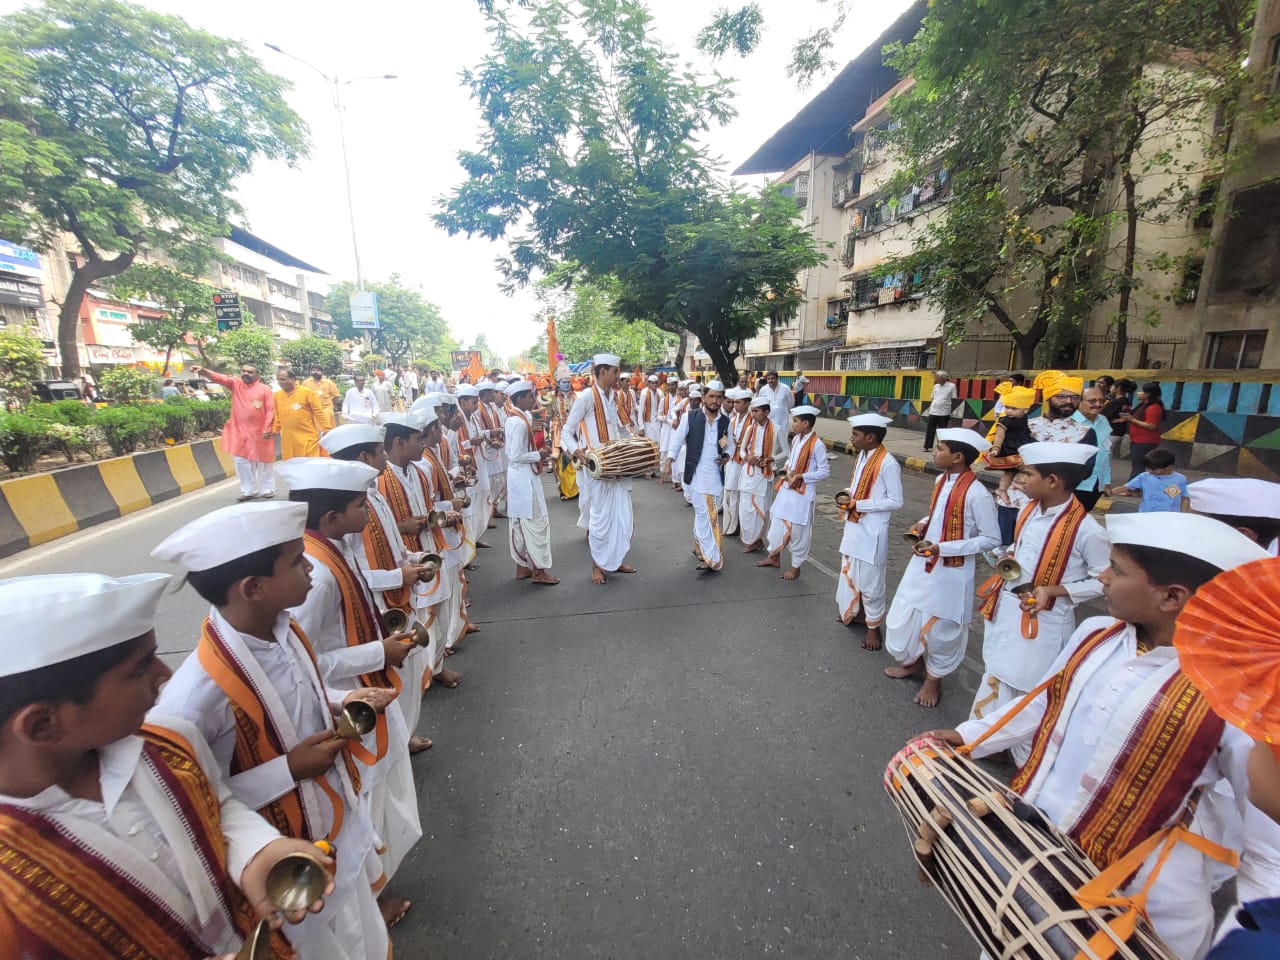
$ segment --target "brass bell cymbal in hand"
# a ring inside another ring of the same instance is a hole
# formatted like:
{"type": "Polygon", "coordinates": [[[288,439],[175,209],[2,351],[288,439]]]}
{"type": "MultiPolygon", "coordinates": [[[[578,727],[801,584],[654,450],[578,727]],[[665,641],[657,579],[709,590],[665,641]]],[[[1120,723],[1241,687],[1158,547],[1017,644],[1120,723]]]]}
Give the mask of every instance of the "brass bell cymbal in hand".
{"type": "Polygon", "coordinates": [[[274,960],[275,955],[270,946],[270,929],[269,922],[264,919],[258,922],[235,955],[236,960],[274,960]]]}
{"type": "Polygon", "coordinates": [[[358,739],[375,730],[377,719],[377,713],[371,705],[361,700],[352,700],[344,705],[341,709],[335,732],[336,736],[342,739],[358,739]]]}
{"type": "Polygon", "coordinates": [[[276,908],[286,914],[309,910],[322,898],[331,878],[328,871],[318,858],[305,853],[290,853],[278,861],[267,874],[265,884],[268,897],[276,908]]]}

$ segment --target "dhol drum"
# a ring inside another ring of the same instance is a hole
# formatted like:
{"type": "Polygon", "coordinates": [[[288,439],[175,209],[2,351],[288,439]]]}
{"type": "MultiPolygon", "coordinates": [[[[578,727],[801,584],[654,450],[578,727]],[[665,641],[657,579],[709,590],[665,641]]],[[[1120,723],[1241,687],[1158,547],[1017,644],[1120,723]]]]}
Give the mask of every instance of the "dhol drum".
{"type": "Polygon", "coordinates": [[[587,474],[594,479],[611,479],[648,476],[657,469],[659,462],[658,443],[642,436],[613,441],[587,453],[587,474]]]}
{"type": "Polygon", "coordinates": [[[1134,960],[1174,960],[1174,955],[1142,919],[1126,939],[1109,925],[1123,913],[1116,907],[1084,908],[1074,894],[1099,873],[1080,848],[1048,821],[1038,809],[953,748],[941,741],[922,739],[909,744],[893,758],[885,772],[885,788],[902,817],[924,880],[935,886],[988,955],[997,960],[1068,960],[1075,958],[1134,960]]]}

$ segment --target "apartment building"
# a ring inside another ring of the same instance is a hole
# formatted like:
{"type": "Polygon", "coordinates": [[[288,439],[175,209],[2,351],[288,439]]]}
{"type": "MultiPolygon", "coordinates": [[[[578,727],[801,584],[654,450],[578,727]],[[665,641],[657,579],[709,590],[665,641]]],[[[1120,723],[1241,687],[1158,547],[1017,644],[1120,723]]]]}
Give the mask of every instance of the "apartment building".
{"type": "Polygon", "coordinates": [[[327,285],[325,272],[242,228],[232,227],[229,237],[217,240],[218,248],[231,262],[212,265],[207,281],[226,292],[239,294],[243,310],[252,315],[255,322],[271,331],[278,342],[292,341],[313,332],[318,320],[320,335],[332,336],[332,317],[324,311],[324,297],[320,288],[327,285]]]}
{"type": "Polygon", "coordinates": [[[1273,109],[1280,95],[1280,0],[1263,0],[1258,4],[1249,63],[1256,76],[1253,88],[1246,93],[1238,154],[1244,161],[1224,181],[1209,254],[1191,326],[1188,354],[1197,364],[1210,369],[1280,369],[1280,125],[1257,126],[1258,111],[1265,107],[1273,109]]]}

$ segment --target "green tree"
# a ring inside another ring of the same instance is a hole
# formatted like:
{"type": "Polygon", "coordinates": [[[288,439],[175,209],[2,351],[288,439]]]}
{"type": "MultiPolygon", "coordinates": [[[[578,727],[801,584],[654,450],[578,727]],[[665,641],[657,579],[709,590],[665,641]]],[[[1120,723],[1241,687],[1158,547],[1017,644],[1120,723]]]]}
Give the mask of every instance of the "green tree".
{"type": "MultiPolygon", "coordinates": [[[[893,193],[942,166],[953,174],[951,196],[943,215],[929,225],[912,254],[883,264],[880,274],[907,273],[925,295],[944,307],[946,334],[953,340],[995,322],[1017,345],[1019,366],[1073,364],[1085,319],[1104,303],[1116,325],[1118,356],[1122,360],[1133,295],[1159,270],[1178,269],[1177,258],[1143,255],[1138,246],[1138,223],[1187,221],[1205,176],[1221,170],[1226,136],[1245,76],[1240,64],[1247,49],[1248,5],[1208,4],[1198,0],[993,0],[977,6],[967,0],[933,0],[924,27],[912,43],[889,51],[889,60],[916,84],[890,104],[899,127],[886,135],[906,162],[893,193]],[[1212,133],[1215,108],[1224,122],[1224,134],[1212,133]]],[[[1144,320],[1159,322],[1154,308],[1144,320]]]]}
{"type": "Polygon", "coordinates": [[[307,335],[292,341],[286,341],[281,346],[280,352],[283,359],[297,374],[300,378],[308,376],[312,367],[319,366],[327,376],[332,377],[342,373],[344,360],[343,349],[336,341],[320,337],[307,335]]]}
{"type": "Polygon", "coordinates": [[[0,167],[0,234],[42,248],[64,233],[73,235],[79,247],[78,264],[61,299],[58,336],[64,377],[79,372],[76,338],[83,296],[91,284],[126,271],[144,245],[177,255],[222,233],[240,211],[232,185],[258,159],[296,160],[306,149],[305,126],[284,100],[286,81],[266,71],[241,43],[196,30],[181,19],[115,0],[47,0],[0,19],[0,167]]]}
{"type": "Polygon", "coordinates": [[[447,231],[507,240],[509,253],[498,261],[510,288],[526,284],[563,261],[575,263],[579,279],[618,281],[613,310],[626,320],[648,320],[673,333],[694,333],[721,374],[729,377],[743,340],[753,335],[773,311],[794,301],[796,273],[825,259],[796,217],[795,205],[771,190],[753,196],[728,190],[716,180],[716,166],[700,143],[708,128],[732,118],[730,83],[720,78],[707,80],[679,64],[655,37],[648,10],[640,0],[577,0],[531,7],[494,0],[486,6],[493,49],[477,68],[463,74],[486,124],[478,150],[459,155],[468,179],[448,195],[434,220],[447,231]]]}
{"type": "MultiPolygon", "coordinates": [[[[558,349],[571,364],[587,360],[596,352],[608,352],[620,356],[628,367],[638,364],[645,369],[656,365],[667,348],[677,346],[679,337],[647,321],[628,322],[615,311],[613,303],[618,284],[614,278],[606,278],[598,282],[584,281],[565,288],[567,278],[561,270],[536,282],[536,295],[544,311],[538,322],[545,325],[547,315],[555,315],[558,349]]],[[[544,331],[527,354],[540,367],[547,363],[547,336],[544,331]]]]}
{"type": "Polygon", "coordinates": [[[41,378],[45,365],[40,340],[28,329],[0,330],[0,384],[11,398],[23,404],[30,398],[35,381],[41,378]]]}
{"type": "MultiPolygon", "coordinates": [[[[366,288],[377,293],[380,328],[371,332],[375,349],[379,354],[386,356],[393,365],[400,365],[413,357],[441,364],[442,369],[448,369],[447,352],[454,342],[436,304],[428,301],[420,290],[406,286],[399,274],[392,274],[388,281],[367,283],[366,288]],[[443,364],[439,355],[443,348],[443,364]]],[[[325,307],[337,323],[339,339],[357,339],[365,332],[351,327],[350,296],[357,289],[354,283],[345,281],[329,289],[325,307]]]]}
{"type": "Polygon", "coordinates": [[[162,312],[162,317],[139,319],[130,329],[134,339],[166,354],[161,376],[169,376],[169,365],[173,352],[188,344],[200,347],[217,332],[212,301],[215,289],[177,269],[156,263],[135,263],[109,284],[115,295],[128,299],[148,300],[156,304],[162,312]]]}
{"type": "Polygon", "coordinates": [[[225,367],[228,363],[239,364],[253,364],[264,378],[270,376],[271,368],[276,359],[276,350],[273,338],[269,331],[254,323],[246,321],[240,328],[220,334],[212,344],[216,352],[218,366],[225,367]]]}
{"type": "Polygon", "coordinates": [[[158,378],[142,368],[123,365],[114,367],[102,373],[99,379],[99,386],[106,397],[123,403],[132,403],[157,397],[160,382],[158,378]]]}

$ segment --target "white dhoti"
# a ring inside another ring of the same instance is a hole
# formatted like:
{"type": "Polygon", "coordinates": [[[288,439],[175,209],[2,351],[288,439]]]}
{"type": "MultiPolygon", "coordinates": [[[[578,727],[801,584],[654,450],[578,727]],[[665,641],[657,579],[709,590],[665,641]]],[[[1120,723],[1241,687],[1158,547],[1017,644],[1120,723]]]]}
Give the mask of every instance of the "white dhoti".
{"type": "Polygon", "coordinates": [[[766,529],[769,510],[769,489],[767,485],[761,493],[752,493],[740,490],[738,503],[740,536],[743,543],[749,545],[756,543],[763,537],[766,529]]]}
{"type": "Polygon", "coordinates": [[[673,464],[672,471],[672,482],[676,489],[682,489],[684,472],[687,459],[687,452],[686,447],[682,445],[673,464]]]}
{"type": "MultiPolygon", "coordinates": [[[[1023,697],[1028,691],[1015,689],[989,672],[985,672],[979,683],[970,715],[970,719],[980,719],[993,713],[1005,704],[1023,697]]],[[[1031,742],[1015,744],[1009,751],[1016,764],[1020,767],[1027,761],[1031,752],[1031,742]]]]}
{"type": "Polygon", "coordinates": [[[912,663],[923,656],[928,675],[940,678],[954,673],[962,663],[966,653],[968,634],[968,625],[931,615],[903,600],[900,592],[890,607],[885,622],[885,650],[902,664],[912,663]]]}
{"type": "MultiPolygon", "coordinates": [[[[378,890],[393,877],[403,859],[422,836],[418,800],[407,745],[392,744],[380,764],[390,763],[381,781],[370,792],[369,811],[376,835],[383,844],[378,851],[384,878],[377,886],[378,890]]],[[[421,700],[420,688],[415,699],[421,700]]]]}
{"type": "Polygon", "coordinates": [[[739,513],[739,502],[742,494],[736,489],[731,489],[726,486],[723,496],[723,516],[722,533],[726,536],[733,536],[738,534],[740,526],[739,513]]]}
{"type": "Polygon", "coordinates": [[[234,456],[234,464],[241,491],[242,496],[256,496],[274,493],[274,471],[272,462],[262,462],[234,456]]]}
{"type": "Polygon", "coordinates": [[[779,556],[784,547],[788,550],[791,568],[798,568],[807,560],[810,550],[812,534],[812,527],[810,523],[802,523],[785,520],[775,515],[771,519],[768,532],[767,549],[770,556],[779,556]]]}
{"type": "Polygon", "coordinates": [[[694,514],[694,535],[701,560],[715,570],[720,570],[723,565],[722,546],[721,542],[722,536],[719,523],[720,498],[711,494],[695,493],[691,495],[694,514]]]}
{"type": "Polygon", "coordinates": [[[466,607],[466,598],[468,583],[464,569],[458,569],[457,574],[458,580],[455,584],[455,595],[444,603],[450,610],[447,627],[450,636],[446,642],[446,648],[452,650],[465,635],[470,622],[466,607]]]}
{"type": "Polygon", "coordinates": [[[603,572],[614,572],[621,566],[630,547],[634,526],[631,479],[593,479],[591,486],[588,542],[593,561],[603,572]]]}
{"type": "Polygon", "coordinates": [[[552,567],[551,529],[548,515],[535,503],[535,518],[513,518],[509,519],[510,533],[510,551],[513,559],[517,565],[536,571],[547,571],[552,567]]]}
{"type": "MultiPolygon", "coordinates": [[[[415,735],[421,711],[422,694],[428,683],[428,675],[431,664],[431,651],[429,647],[425,648],[415,646],[409,654],[398,671],[401,678],[402,688],[396,702],[402,712],[409,737],[415,735]]],[[[415,613],[415,619],[425,623],[429,620],[430,614],[426,609],[415,613]]]]}
{"type": "Polygon", "coordinates": [[[507,477],[505,468],[493,473],[490,477],[490,499],[495,509],[500,512],[506,512],[507,488],[507,477]]]}
{"type": "Polygon", "coordinates": [[[577,527],[585,531],[590,531],[590,495],[593,482],[583,465],[577,465],[576,477],[579,491],[578,502],[579,509],[577,527]]]}
{"type": "Polygon", "coordinates": [[[297,952],[299,960],[386,960],[389,948],[387,928],[373,891],[367,883],[355,883],[353,892],[337,904],[327,901],[323,912],[308,918],[304,924],[288,927],[286,934],[297,952]]]}
{"type": "Polygon", "coordinates": [[[868,627],[879,627],[885,619],[886,605],[886,565],[865,561],[844,554],[837,584],[836,600],[839,616],[845,624],[849,624],[861,609],[864,613],[865,622],[868,627]]]}

